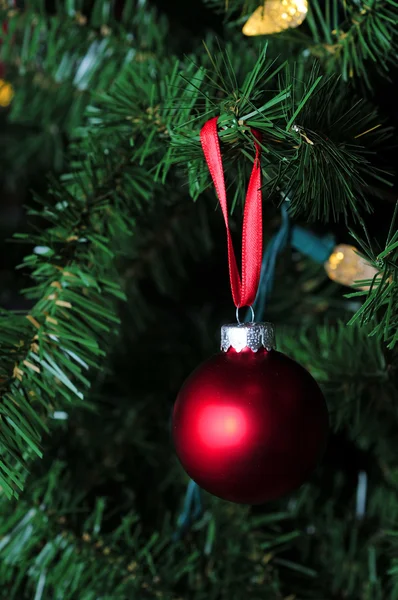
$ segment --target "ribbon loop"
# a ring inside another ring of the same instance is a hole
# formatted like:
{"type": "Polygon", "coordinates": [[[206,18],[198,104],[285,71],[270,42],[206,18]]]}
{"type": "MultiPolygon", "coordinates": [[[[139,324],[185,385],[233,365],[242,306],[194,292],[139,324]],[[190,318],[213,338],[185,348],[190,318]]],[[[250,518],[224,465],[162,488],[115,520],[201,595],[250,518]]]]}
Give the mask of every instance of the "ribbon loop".
{"type": "MultiPolygon", "coordinates": [[[[255,299],[260,279],[262,255],[262,203],[261,180],[261,168],[260,164],[261,150],[259,143],[255,141],[256,154],[250,178],[245,202],[242,237],[242,273],[240,277],[233,246],[232,238],[229,227],[227,199],[223,167],[217,128],[218,117],[214,117],[205,123],[200,133],[200,137],[203,151],[210,172],[223,214],[227,235],[228,257],[230,281],[233,300],[236,307],[251,306],[255,299]]],[[[256,138],[260,139],[258,132],[252,131],[256,138]]]]}

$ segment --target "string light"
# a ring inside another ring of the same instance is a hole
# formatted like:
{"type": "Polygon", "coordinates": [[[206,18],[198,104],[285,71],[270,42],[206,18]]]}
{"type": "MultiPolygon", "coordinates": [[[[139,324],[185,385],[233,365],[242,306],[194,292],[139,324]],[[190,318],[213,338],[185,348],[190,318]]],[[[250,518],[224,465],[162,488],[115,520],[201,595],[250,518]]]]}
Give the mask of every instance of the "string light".
{"type": "Polygon", "coordinates": [[[299,226],[292,226],[290,232],[290,242],[293,247],[316,262],[324,265],[326,272],[330,279],[345,286],[354,287],[358,289],[368,290],[370,286],[369,283],[361,286],[355,283],[359,281],[372,281],[375,276],[379,274],[379,270],[367,261],[354,246],[342,243],[337,245],[333,235],[320,236],[299,226]]]}
{"type": "Polygon", "coordinates": [[[355,285],[355,282],[365,280],[372,280],[380,272],[374,266],[365,260],[362,256],[358,254],[358,250],[353,246],[345,244],[339,244],[334,249],[332,253],[324,264],[327,273],[330,279],[346,286],[359,288],[365,290],[369,289],[369,285],[355,285]]]}
{"type": "Polygon", "coordinates": [[[267,0],[263,6],[259,6],[253,14],[249,17],[242,30],[243,34],[247,36],[268,35],[280,32],[290,28],[295,28],[302,24],[307,15],[308,9],[308,0],[267,0]]]}
{"type": "Polygon", "coordinates": [[[12,100],[14,93],[14,91],[12,85],[8,82],[2,79],[0,79],[0,107],[4,108],[9,106],[12,100]]]}

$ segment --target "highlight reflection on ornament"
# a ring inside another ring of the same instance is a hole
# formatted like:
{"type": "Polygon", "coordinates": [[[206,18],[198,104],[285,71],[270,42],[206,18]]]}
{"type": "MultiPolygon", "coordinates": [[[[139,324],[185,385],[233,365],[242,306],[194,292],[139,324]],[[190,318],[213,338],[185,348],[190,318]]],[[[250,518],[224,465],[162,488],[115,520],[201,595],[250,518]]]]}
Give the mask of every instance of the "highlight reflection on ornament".
{"type": "Polygon", "coordinates": [[[249,17],[242,30],[243,34],[247,36],[268,35],[281,32],[289,28],[295,28],[302,24],[307,15],[308,9],[308,0],[267,0],[263,6],[259,6],[253,14],[249,17]]]}
{"type": "Polygon", "coordinates": [[[324,264],[327,273],[330,279],[344,285],[351,287],[357,287],[364,290],[369,289],[369,285],[356,286],[354,282],[365,280],[372,280],[379,271],[362,257],[357,253],[357,249],[353,246],[345,244],[339,244],[334,249],[328,260],[324,264]]]}
{"type": "Polygon", "coordinates": [[[216,404],[212,405],[210,404],[202,410],[198,423],[198,430],[199,436],[202,441],[207,447],[216,448],[223,448],[236,446],[241,444],[247,433],[247,424],[244,412],[239,408],[232,406],[219,406],[216,404]]]}

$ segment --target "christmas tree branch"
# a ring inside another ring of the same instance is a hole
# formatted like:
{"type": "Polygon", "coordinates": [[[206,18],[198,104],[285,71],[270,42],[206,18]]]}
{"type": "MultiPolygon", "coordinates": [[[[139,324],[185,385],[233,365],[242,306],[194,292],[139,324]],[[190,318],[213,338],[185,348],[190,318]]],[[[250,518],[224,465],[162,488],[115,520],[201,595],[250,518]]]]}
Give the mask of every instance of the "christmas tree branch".
{"type": "MultiPolygon", "coordinates": [[[[122,299],[124,295],[112,281],[118,280],[116,268],[134,270],[134,277],[126,278],[126,285],[137,315],[137,322],[142,328],[143,320],[138,308],[143,304],[142,293],[139,289],[139,265],[145,261],[144,246],[150,244],[149,258],[145,266],[146,277],[150,267],[160,289],[165,290],[167,270],[160,271],[166,260],[168,269],[181,270],[181,256],[185,250],[195,256],[207,250],[210,243],[205,211],[184,216],[176,204],[176,194],[154,184],[146,169],[130,159],[130,132],[123,138],[118,130],[112,137],[101,128],[92,140],[84,135],[73,147],[74,156],[73,171],[63,177],[63,184],[53,182],[52,197],[38,210],[31,209],[30,214],[50,222],[49,228],[34,236],[20,235],[15,237],[36,244],[33,253],[25,259],[24,265],[33,271],[34,287],[25,290],[26,296],[36,302],[27,318],[31,328],[20,354],[19,362],[15,362],[15,351],[11,356],[14,360],[9,366],[12,374],[4,382],[2,394],[19,403],[18,430],[12,439],[4,427],[3,486],[9,496],[17,493],[16,486],[21,488],[30,453],[39,453],[40,437],[49,413],[66,402],[75,405],[84,398],[89,381],[82,373],[90,367],[97,367],[107,345],[112,322],[117,324],[112,296],[122,299]],[[149,217],[155,234],[149,242],[137,232],[133,244],[125,242],[135,228],[138,214],[142,225],[149,217]],[[160,207],[152,214],[153,201],[160,193],[168,198],[166,213],[160,207]],[[169,251],[161,256],[164,243],[169,251]],[[124,267],[116,259],[123,256],[124,267]],[[24,398],[30,398],[34,411],[24,398]],[[187,226],[180,229],[182,218],[187,226]],[[178,253],[174,249],[178,238],[178,253]],[[36,397],[42,404],[36,406],[36,397]],[[26,446],[32,450],[26,455],[26,446]]],[[[10,360],[9,346],[5,345],[1,360],[7,365],[10,360]]],[[[8,405],[4,403],[5,416],[9,418],[8,405]]]]}
{"type": "Polygon", "coordinates": [[[0,530],[0,575],[2,582],[1,597],[16,600],[29,594],[44,600],[55,599],[60,592],[65,600],[76,598],[88,599],[94,594],[106,598],[124,598],[136,594],[150,598],[178,599],[181,583],[188,587],[192,598],[199,599],[210,592],[215,582],[222,580],[225,591],[232,600],[237,600],[247,593],[252,598],[267,591],[282,599],[284,587],[279,580],[279,571],[289,570],[303,579],[314,578],[314,572],[294,561],[283,561],[284,553],[296,544],[301,535],[300,531],[292,529],[293,512],[268,512],[264,515],[250,516],[247,507],[232,506],[227,515],[218,500],[212,500],[212,513],[206,513],[188,537],[178,542],[172,542],[173,528],[167,516],[159,529],[149,535],[141,524],[139,515],[134,511],[124,515],[113,529],[109,528],[105,501],[100,497],[91,509],[79,493],[74,493],[63,465],[56,462],[44,477],[29,485],[18,503],[2,500],[3,523],[0,530]],[[237,533],[244,531],[241,544],[236,546],[237,533]],[[220,535],[221,531],[228,531],[228,536],[220,535]]]}
{"type": "Polygon", "coordinates": [[[333,430],[338,431],[344,427],[344,423],[351,422],[350,434],[355,442],[365,448],[378,448],[378,455],[382,461],[395,463],[395,456],[389,449],[395,434],[394,430],[396,393],[394,374],[390,366],[391,357],[383,350],[382,340],[373,335],[370,327],[354,325],[349,328],[343,321],[335,325],[324,325],[292,333],[287,329],[279,336],[279,344],[281,348],[308,368],[324,389],[328,402],[333,430]]]}
{"type": "MultiPolygon", "coordinates": [[[[328,0],[321,5],[318,0],[312,0],[308,4],[308,15],[303,25],[297,29],[289,29],[279,34],[274,34],[265,38],[281,48],[288,43],[292,43],[292,50],[297,56],[297,60],[307,64],[313,57],[321,61],[326,74],[340,74],[346,82],[355,77],[361,78],[369,89],[375,84],[369,79],[369,67],[371,62],[378,72],[387,78],[391,67],[395,65],[398,57],[397,12],[397,3],[393,0],[373,0],[368,3],[338,0],[328,0]],[[306,49],[305,56],[297,50],[306,49]]],[[[246,19],[263,3],[258,0],[248,0],[244,2],[237,0],[205,0],[208,5],[225,15],[225,20],[230,22],[230,27],[241,28],[246,19]]]]}
{"type": "Polygon", "coordinates": [[[38,167],[59,171],[65,167],[64,143],[74,137],[79,126],[83,124],[86,106],[96,93],[107,90],[126,61],[144,62],[155,55],[167,34],[167,24],[153,9],[137,10],[134,0],[126,0],[123,11],[118,20],[103,0],[96,0],[88,16],[83,14],[80,2],[69,2],[67,9],[63,3],[58,3],[56,13],[50,16],[45,11],[40,0],[35,0],[21,12],[15,10],[1,11],[0,20],[8,25],[2,36],[3,42],[0,46],[0,61],[7,65],[5,76],[13,85],[15,93],[7,113],[7,139],[1,159],[4,163],[13,165],[13,177],[20,177],[23,171],[35,172],[38,167]]]}
{"type": "Polygon", "coordinates": [[[372,324],[371,335],[383,340],[389,349],[393,349],[398,341],[398,232],[396,225],[398,214],[398,203],[397,203],[384,249],[377,252],[369,241],[365,242],[354,235],[353,236],[361,247],[365,258],[379,271],[372,281],[368,281],[368,291],[359,291],[348,295],[347,297],[365,297],[365,301],[348,323],[372,324]]]}
{"type": "MultiPolygon", "coordinates": [[[[208,47],[208,56],[197,64],[197,59],[189,57],[181,64],[173,58],[153,59],[149,55],[144,63],[134,62],[124,65],[109,93],[101,93],[109,84],[108,77],[98,75],[98,81],[81,67],[73,69],[69,61],[69,72],[89,78],[95,99],[88,113],[89,121],[83,129],[85,135],[92,131],[94,125],[103,129],[104,134],[130,134],[132,139],[145,135],[146,143],[135,143],[132,156],[141,163],[158,160],[153,176],[163,182],[173,164],[183,162],[187,165],[189,191],[195,199],[207,186],[209,180],[199,144],[199,130],[205,119],[219,114],[220,136],[224,143],[226,169],[235,184],[235,199],[244,197],[245,176],[251,163],[238,160],[240,154],[253,154],[252,127],[263,133],[263,168],[267,190],[271,193],[282,189],[290,197],[292,214],[306,214],[309,219],[357,216],[369,207],[365,191],[372,179],[386,183],[386,178],[373,163],[372,152],[388,133],[370,107],[352,101],[342,108],[339,81],[322,79],[316,69],[302,73],[303,81],[298,81],[295,73],[289,72],[285,64],[277,65],[265,47],[255,63],[250,64],[227,51],[221,53],[213,40],[208,47]]],[[[79,65],[90,63],[92,72],[102,74],[101,62],[110,50],[117,58],[114,63],[117,69],[125,54],[113,37],[107,37],[104,49],[94,55],[87,35],[84,42],[88,48],[79,55],[79,65]]],[[[63,64],[64,49],[48,45],[50,63],[63,64]]],[[[70,130],[75,136],[82,112],[70,130]]],[[[110,78],[116,71],[105,69],[110,78]]],[[[15,53],[19,57],[18,44],[14,43],[15,53]]],[[[57,15],[53,22],[58,26],[57,15]]]]}
{"type": "Polygon", "coordinates": [[[388,76],[389,69],[395,65],[398,57],[398,38],[396,24],[398,15],[396,2],[392,0],[376,0],[359,5],[355,2],[344,3],[344,9],[345,19],[341,22],[339,17],[342,7],[342,0],[327,0],[327,5],[325,9],[321,10],[318,0],[313,0],[310,4],[311,9],[308,16],[308,23],[313,39],[313,44],[307,37],[305,42],[313,55],[321,59],[325,66],[327,72],[340,72],[345,82],[354,76],[361,77],[367,86],[371,88],[372,84],[367,73],[370,60],[382,75],[388,76]]]}
{"type": "Polygon", "coordinates": [[[394,548],[394,530],[388,531],[398,515],[396,492],[390,485],[370,485],[363,502],[354,497],[347,499],[345,493],[346,477],[341,471],[334,474],[333,498],[327,498],[323,489],[309,483],[275,511],[271,507],[264,514],[252,515],[247,507],[230,505],[229,510],[217,499],[206,498],[210,509],[185,538],[178,542],[172,540],[173,527],[168,516],[148,532],[134,509],[109,523],[111,515],[103,498],[98,498],[93,506],[72,486],[64,466],[56,462],[45,476],[28,485],[18,503],[1,500],[1,507],[4,518],[0,531],[0,575],[2,582],[0,597],[15,600],[36,595],[42,600],[52,600],[60,592],[65,600],[101,595],[106,598],[123,598],[138,594],[143,597],[177,600],[182,585],[194,600],[200,600],[221,584],[229,599],[238,600],[244,596],[261,599],[265,592],[281,600],[288,597],[293,588],[302,598],[323,597],[332,590],[360,588],[364,595],[370,588],[376,598],[395,577],[394,559],[391,560],[391,578],[377,567],[386,544],[394,548]],[[374,569],[369,569],[369,552],[373,553],[374,569]],[[314,554],[313,545],[322,551],[314,554]]]}
{"type": "Polygon", "coordinates": [[[267,59],[265,49],[258,60],[240,85],[230,84],[240,75],[233,71],[227,54],[217,61],[211,57],[215,74],[194,74],[194,88],[192,68],[183,77],[185,84],[180,85],[180,95],[196,92],[197,100],[183,122],[170,118],[171,149],[164,157],[165,171],[174,163],[184,162],[187,166],[191,196],[196,197],[209,183],[199,142],[199,130],[205,118],[220,114],[219,123],[220,138],[223,142],[225,168],[227,173],[234,173],[235,197],[244,198],[245,177],[248,165],[236,161],[239,154],[253,154],[252,127],[261,132],[264,151],[263,168],[266,188],[272,193],[283,190],[290,200],[291,215],[305,214],[310,219],[314,220],[353,216],[360,219],[361,211],[369,209],[366,193],[367,182],[374,178],[388,185],[388,176],[371,163],[373,148],[391,133],[377,119],[377,115],[364,103],[352,101],[343,103],[339,79],[321,79],[316,68],[307,75],[305,82],[298,82],[284,65],[276,67],[267,59]],[[267,82],[278,82],[277,92],[267,91],[267,82]],[[213,86],[219,91],[217,102],[209,96],[213,86]]]}
{"type": "MultiPolygon", "coordinates": [[[[117,324],[115,300],[125,298],[118,285],[113,252],[110,246],[110,239],[127,235],[131,226],[128,216],[119,209],[121,199],[110,192],[121,168],[103,161],[96,164],[96,172],[101,167],[106,176],[100,178],[92,172],[90,179],[92,183],[91,191],[83,187],[80,194],[73,195],[64,187],[54,184],[53,196],[57,201],[54,206],[51,200],[44,202],[41,211],[31,210],[31,214],[43,216],[51,224],[46,230],[34,236],[24,234],[16,237],[35,244],[34,252],[25,259],[24,266],[31,268],[35,286],[25,291],[27,297],[36,301],[26,318],[31,327],[30,339],[21,343],[14,343],[20,354],[7,378],[1,382],[1,399],[2,415],[5,425],[2,430],[1,484],[8,496],[18,493],[17,488],[22,488],[24,472],[30,454],[40,452],[38,445],[47,416],[54,410],[54,406],[80,403],[84,398],[83,390],[90,385],[85,373],[91,367],[98,367],[110,334],[115,331],[117,324]]],[[[9,324],[6,316],[0,335],[1,359],[9,365],[9,324]]]]}
{"type": "MultiPolygon", "coordinates": [[[[135,125],[137,143],[135,149],[142,154],[138,162],[130,157],[131,121],[125,121],[127,129],[116,128],[110,133],[101,128],[92,142],[93,133],[84,131],[70,150],[74,158],[71,173],[63,176],[63,184],[53,183],[52,197],[45,201],[41,209],[30,210],[31,214],[50,223],[49,228],[34,236],[18,236],[21,240],[35,243],[34,253],[25,259],[24,265],[32,269],[36,285],[25,292],[36,303],[23,323],[29,325],[24,346],[17,357],[18,344],[13,343],[12,364],[6,334],[11,328],[9,321],[5,321],[2,359],[8,376],[3,382],[2,393],[5,419],[11,419],[10,407],[18,406],[16,424],[10,421],[16,431],[3,427],[2,484],[8,496],[18,493],[17,489],[22,487],[31,453],[39,454],[40,436],[52,411],[65,403],[75,405],[83,400],[89,381],[83,373],[90,367],[97,367],[107,345],[109,334],[117,325],[112,297],[123,298],[123,294],[113,282],[118,279],[116,271],[116,258],[119,253],[127,259],[136,246],[123,242],[135,226],[135,219],[130,217],[131,211],[144,219],[144,210],[155,191],[171,198],[175,196],[156,186],[144,167],[137,165],[151,158],[145,155],[147,140],[139,134],[153,126],[157,135],[162,132],[155,114],[144,112],[147,118],[135,125]],[[10,406],[4,400],[10,396],[10,406]]],[[[198,240],[198,247],[206,248],[202,243],[207,236],[205,222],[196,221],[189,236],[183,236],[187,248],[198,240]]],[[[137,303],[140,296],[135,276],[132,296],[137,303]]],[[[16,324],[13,331],[18,340],[24,328],[16,324]]],[[[153,84],[153,75],[147,85],[148,95],[153,84]]],[[[162,214],[159,210],[154,218],[154,225],[162,214]]],[[[153,240],[152,254],[159,240],[153,240]]],[[[174,209],[169,201],[169,210],[174,209]]],[[[158,278],[159,287],[163,282],[158,278]]],[[[159,261],[155,261],[159,271],[159,261]]]]}
{"type": "MultiPolygon", "coordinates": [[[[314,583],[312,591],[314,598],[337,598],[340,590],[344,590],[348,597],[371,598],[382,599],[394,583],[394,578],[388,572],[388,567],[394,563],[385,553],[389,542],[387,528],[396,521],[398,514],[398,504],[395,490],[379,478],[375,482],[371,472],[362,469],[354,475],[354,482],[349,467],[343,462],[339,469],[329,473],[332,483],[331,488],[333,496],[324,493],[320,487],[309,485],[303,488],[297,499],[297,509],[300,515],[309,525],[309,536],[304,540],[301,549],[301,556],[316,556],[312,566],[321,568],[320,576],[314,583]]],[[[303,598],[310,597],[303,589],[303,598]]]]}

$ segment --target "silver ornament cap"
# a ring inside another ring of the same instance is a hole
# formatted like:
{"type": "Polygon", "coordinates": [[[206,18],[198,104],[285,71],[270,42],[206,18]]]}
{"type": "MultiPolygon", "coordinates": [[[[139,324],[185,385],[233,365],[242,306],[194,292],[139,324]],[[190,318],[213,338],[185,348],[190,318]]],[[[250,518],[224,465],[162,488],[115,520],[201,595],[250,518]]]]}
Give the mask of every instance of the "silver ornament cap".
{"type": "Polygon", "coordinates": [[[263,348],[269,351],[276,348],[275,335],[275,329],[273,324],[268,322],[250,322],[248,323],[226,324],[221,327],[221,350],[226,353],[232,347],[237,352],[241,352],[244,348],[248,348],[256,353],[259,349],[263,348]]]}

